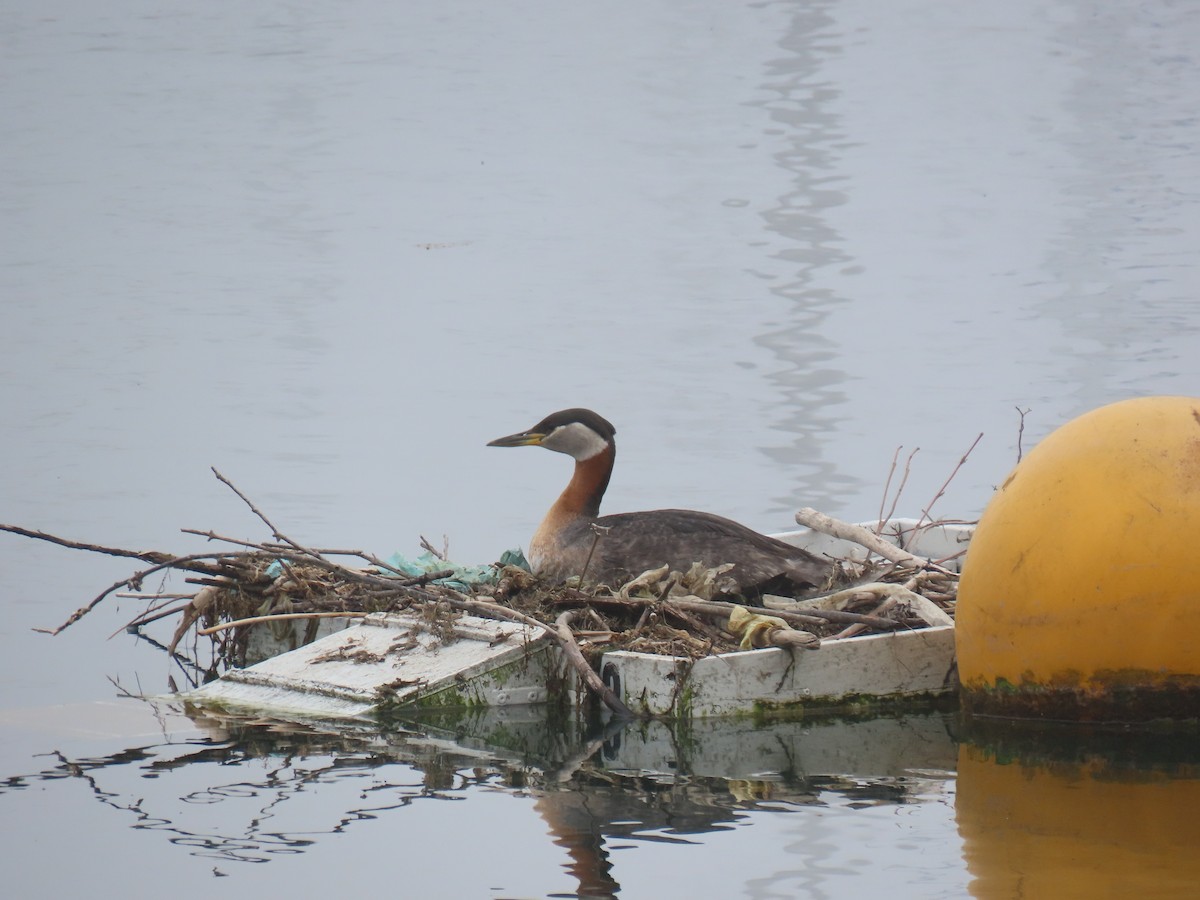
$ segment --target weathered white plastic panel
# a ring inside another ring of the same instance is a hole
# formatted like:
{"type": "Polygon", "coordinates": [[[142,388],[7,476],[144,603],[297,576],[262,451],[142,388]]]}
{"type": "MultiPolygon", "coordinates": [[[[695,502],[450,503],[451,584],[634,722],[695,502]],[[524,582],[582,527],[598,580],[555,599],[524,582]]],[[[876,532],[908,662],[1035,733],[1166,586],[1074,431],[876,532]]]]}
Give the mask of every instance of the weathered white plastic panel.
{"type": "Polygon", "coordinates": [[[775,648],[729,653],[695,660],[621,651],[603,655],[602,678],[633,711],[644,714],[689,717],[723,716],[808,706],[839,706],[874,700],[940,695],[957,689],[953,625],[933,628],[824,641],[819,650],[794,652],[775,648]]]}
{"type": "Polygon", "coordinates": [[[231,671],[218,680],[184,695],[185,700],[202,705],[247,709],[268,714],[336,718],[362,716],[384,707],[530,704],[545,702],[550,670],[558,662],[547,655],[548,639],[543,631],[519,624],[461,615],[445,640],[416,613],[372,615],[337,633],[245,669],[231,671]]]}

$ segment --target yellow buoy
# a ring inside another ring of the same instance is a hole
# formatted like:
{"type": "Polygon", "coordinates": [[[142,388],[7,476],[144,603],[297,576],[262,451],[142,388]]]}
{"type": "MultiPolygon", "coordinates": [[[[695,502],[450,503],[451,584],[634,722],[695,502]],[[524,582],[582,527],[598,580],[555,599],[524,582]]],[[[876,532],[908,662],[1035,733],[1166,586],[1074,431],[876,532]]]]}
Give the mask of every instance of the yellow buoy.
{"type": "Polygon", "coordinates": [[[973,536],[960,583],[956,627],[959,670],[965,707],[976,713],[1091,720],[1133,720],[1200,717],[1200,398],[1152,397],[1119,402],[1087,413],[1054,431],[1020,462],[990,502],[973,536]]]}

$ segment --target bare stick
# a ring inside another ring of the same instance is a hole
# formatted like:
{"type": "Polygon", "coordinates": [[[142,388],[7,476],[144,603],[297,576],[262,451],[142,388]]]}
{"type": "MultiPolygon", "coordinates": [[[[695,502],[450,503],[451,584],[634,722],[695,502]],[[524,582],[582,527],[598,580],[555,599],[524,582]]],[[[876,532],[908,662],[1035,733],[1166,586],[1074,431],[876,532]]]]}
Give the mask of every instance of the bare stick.
{"type": "Polygon", "coordinates": [[[936,503],[943,495],[946,489],[957,473],[966,462],[969,456],[984,436],[981,432],[962,456],[934,497],[925,508],[914,527],[914,532],[920,528],[922,523],[928,516],[930,511],[936,503]]]}
{"type": "Polygon", "coordinates": [[[534,618],[491,601],[462,599],[447,596],[444,601],[453,607],[467,611],[518,622],[543,631],[559,646],[567,660],[586,683],[616,715],[631,719],[636,717],[603,681],[583,656],[570,631],[569,622],[575,610],[567,610],[559,616],[555,625],[551,626],[534,618]]]}
{"type": "Polygon", "coordinates": [[[681,577],[679,573],[673,573],[666,581],[664,586],[658,595],[656,602],[646,604],[629,636],[631,641],[640,636],[648,621],[650,616],[657,606],[661,605],[668,596],[671,590],[678,582],[681,577]]]}
{"type": "Polygon", "coordinates": [[[581,674],[589,688],[596,693],[609,709],[622,718],[632,719],[636,717],[623,702],[603,681],[582,655],[571,631],[570,624],[576,610],[566,610],[557,617],[553,631],[558,635],[560,647],[577,672],[581,674]]]}
{"type": "MultiPolygon", "coordinates": [[[[198,566],[199,561],[211,559],[221,560],[220,555],[208,554],[201,554],[179,557],[171,557],[166,554],[159,554],[167,559],[162,562],[115,583],[103,591],[89,602],[75,611],[64,623],[53,629],[41,628],[33,628],[36,632],[48,634],[52,636],[57,635],[90,612],[109,595],[125,587],[136,590],[147,576],[165,569],[177,568],[215,575],[223,574],[221,568],[214,566],[198,566]]],[[[141,558],[141,554],[130,554],[141,558]]]]}
{"type": "MultiPolygon", "coordinates": [[[[883,630],[896,630],[900,625],[889,619],[836,610],[807,610],[803,613],[782,610],[770,609],[769,614],[801,628],[823,625],[827,622],[861,624],[866,626],[883,630]]],[[[690,600],[679,598],[668,600],[665,605],[678,606],[691,612],[728,619],[728,615],[738,604],[721,601],[690,600]]],[[[758,610],[750,609],[752,613],[758,610]]]]}
{"type": "MultiPolygon", "coordinates": [[[[881,604],[872,611],[872,616],[881,616],[899,604],[905,604],[919,620],[932,627],[952,625],[953,619],[930,599],[915,592],[909,587],[916,579],[912,579],[905,585],[886,583],[876,583],[862,586],[874,594],[885,598],[881,604]]],[[[835,638],[849,637],[859,633],[865,628],[861,625],[852,625],[837,634],[835,638]]]]}
{"type": "Polygon", "coordinates": [[[653,604],[646,603],[634,627],[629,635],[630,640],[633,640],[640,636],[647,623],[654,608],[653,604]]]}
{"type": "Polygon", "coordinates": [[[1019,406],[1015,407],[1019,417],[1019,425],[1017,439],[1017,463],[1020,463],[1023,455],[1022,445],[1025,417],[1031,410],[1029,409],[1022,410],[1019,406]]]}
{"type": "Polygon", "coordinates": [[[278,540],[285,540],[285,538],[273,524],[256,506],[251,500],[214,466],[210,466],[211,471],[213,472],[216,478],[230,488],[271,531],[273,536],[278,540]]]}
{"type": "Polygon", "coordinates": [[[420,576],[413,576],[409,573],[381,559],[374,555],[361,550],[339,550],[335,551],[319,550],[322,555],[335,555],[359,557],[374,566],[406,580],[401,582],[402,584],[417,583],[423,584],[433,580],[437,580],[448,577],[454,574],[454,569],[447,569],[432,573],[426,573],[420,576]]]}
{"type": "MultiPolygon", "coordinates": [[[[852,624],[841,631],[834,635],[834,640],[838,640],[855,636],[865,630],[863,624],[852,624]]],[[[898,600],[895,596],[887,598],[871,611],[873,616],[881,616],[897,604],[898,600]]]]}
{"type": "Polygon", "coordinates": [[[204,530],[189,528],[180,528],[181,533],[190,534],[200,536],[212,541],[219,541],[268,553],[275,552],[281,546],[287,546],[290,550],[290,545],[278,545],[272,546],[261,543],[238,539],[218,534],[211,530],[204,530]]]}
{"type": "Polygon", "coordinates": [[[420,537],[420,546],[437,558],[443,561],[447,561],[448,557],[448,539],[443,535],[444,549],[440,551],[432,545],[427,538],[422,535],[420,537]]]}
{"type": "Polygon", "coordinates": [[[597,525],[594,523],[590,526],[594,534],[594,538],[585,561],[584,565],[579,577],[579,586],[582,588],[587,571],[589,567],[595,550],[600,538],[609,531],[611,526],[606,527],[597,525]]]}
{"type": "MultiPolygon", "coordinates": [[[[421,586],[453,575],[455,570],[449,569],[413,576],[387,563],[373,555],[360,550],[337,550],[331,555],[355,556],[399,577],[395,578],[359,570],[324,559],[321,551],[298,547],[303,559],[291,561],[316,566],[347,579],[386,589],[397,587],[421,586]]],[[[262,544],[240,540],[208,531],[181,529],[186,533],[196,534],[207,538],[261,550],[284,561],[286,556],[299,546],[292,542],[276,545],[262,544]]]]}
{"type": "MultiPolygon", "coordinates": [[[[890,520],[894,516],[897,505],[909,477],[913,458],[920,448],[916,447],[911,451],[906,460],[903,475],[893,498],[891,506],[886,516],[882,521],[890,520]]],[[[879,529],[882,530],[882,523],[879,529]]]]}
{"type": "MultiPolygon", "coordinates": [[[[307,552],[317,557],[332,556],[357,557],[381,569],[388,571],[410,581],[402,581],[401,584],[416,584],[447,577],[452,574],[452,570],[443,570],[432,577],[428,574],[420,576],[413,576],[373,555],[362,550],[345,549],[307,548],[307,552]]],[[[184,528],[180,532],[201,536],[206,538],[258,550],[273,555],[285,554],[294,551],[295,543],[261,543],[238,539],[219,534],[211,530],[184,528]]]]}
{"type": "Polygon", "coordinates": [[[214,467],[210,467],[216,478],[229,487],[271,531],[274,538],[287,544],[306,556],[314,557],[319,556],[315,552],[304,547],[281,532],[275,526],[256,506],[250,499],[227,478],[214,467]]]}
{"type": "Polygon", "coordinates": [[[801,630],[776,628],[771,630],[768,635],[768,640],[772,646],[784,649],[792,650],[796,649],[815,650],[820,648],[821,642],[817,636],[809,632],[801,630]]]}
{"type": "MultiPolygon", "coordinates": [[[[143,627],[156,621],[176,615],[187,611],[191,604],[185,603],[164,610],[144,613],[110,635],[110,639],[120,633],[143,627]]],[[[194,597],[197,595],[184,595],[194,597]]]]}
{"type": "Polygon", "coordinates": [[[248,625],[287,620],[333,618],[337,617],[348,618],[363,618],[370,613],[355,611],[324,611],[326,612],[288,613],[257,616],[240,619],[197,630],[197,635],[206,636],[230,629],[248,625]]]}
{"type": "Polygon", "coordinates": [[[42,628],[34,627],[33,631],[54,636],[60,633],[83,617],[93,609],[110,594],[123,587],[130,586],[130,580],[126,579],[115,583],[95,597],[87,604],[77,610],[64,622],[56,628],[42,628]]]}
{"type": "Polygon", "coordinates": [[[897,466],[898,457],[903,445],[898,445],[893,456],[881,498],[876,534],[882,531],[884,521],[884,510],[887,500],[891,482],[897,466]]]}
{"type": "Polygon", "coordinates": [[[795,515],[796,522],[817,531],[839,538],[857,543],[874,553],[892,562],[924,568],[940,569],[933,562],[926,558],[918,556],[900,548],[861,526],[841,521],[806,507],[798,511],[795,515]]]}
{"type": "Polygon", "coordinates": [[[178,600],[180,599],[189,600],[195,597],[195,593],[155,593],[151,594],[135,592],[117,592],[114,596],[123,599],[133,599],[153,601],[164,600],[178,600]]]}
{"type": "Polygon", "coordinates": [[[28,529],[13,525],[0,524],[0,530],[23,536],[56,544],[67,548],[99,553],[119,557],[140,559],[146,562],[155,563],[163,562],[172,558],[170,554],[153,551],[134,551],[75,541],[49,534],[41,531],[28,529]]]}

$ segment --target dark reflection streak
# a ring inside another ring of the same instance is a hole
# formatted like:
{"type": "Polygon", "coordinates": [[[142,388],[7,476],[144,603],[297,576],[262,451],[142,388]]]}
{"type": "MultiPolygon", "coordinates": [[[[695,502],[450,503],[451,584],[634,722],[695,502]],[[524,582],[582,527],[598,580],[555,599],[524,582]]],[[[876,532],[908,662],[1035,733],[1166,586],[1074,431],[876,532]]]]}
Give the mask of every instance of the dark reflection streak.
{"type": "Polygon", "coordinates": [[[815,284],[818,271],[833,266],[844,266],[851,260],[840,246],[842,238],[822,217],[823,210],[846,203],[846,194],[833,188],[837,145],[845,139],[838,129],[838,117],[830,111],[830,101],[838,96],[837,88],[819,79],[823,58],[839,52],[830,30],[833,24],[828,2],[798,4],[789,30],[779,44],[789,55],[768,63],[764,90],[775,97],[756,104],[771,116],[768,140],[785,144],[773,157],[791,185],[774,206],[761,212],[767,228],[785,239],[786,247],[774,255],[791,273],[770,289],[783,301],[785,324],[757,336],[756,343],[770,351],[781,365],[768,379],[782,399],[781,408],[772,413],[775,428],[791,437],[787,445],[761,448],[767,456],[796,474],[792,492],[774,498],[783,512],[805,504],[831,510],[856,481],[839,473],[834,462],[822,459],[826,436],[836,431],[837,418],[830,412],[847,400],[839,387],[849,376],[831,365],[839,354],[823,329],[831,309],[847,302],[845,298],[815,284]]]}
{"type": "Polygon", "coordinates": [[[503,735],[503,748],[473,736],[459,711],[450,731],[407,722],[401,731],[347,725],[335,733],[279,723],[251,726],[224,719],[195,719],[222,741],[166,743],[121,751],[111,756],[72,760],[55,751],[56,765],[40,773],[8,779],[9,789],[25,789],[35,782],[81,777],[99,802],[133,816],[132,829],[158,832],[191,855],[231,862],[260,862],[305,852],[324,836],[347,833],[355,823],[388,820],[389,814],[422,800],[467,801],[473,788],[497,789],[532,798],[553,842],[568,855],[565,868],[579,884],[579,896],[614,896],[621,887],[613,875],[612,842],[698,844],[693,836],[728,830],[745,823],[747,811],[774,812],[835,805],[845,809],[911,803],[923,788],[902,776],[800,775],[802,771],[827,772],[830,758],[843,765],[850,747],[883,757],[865,771],[896,772],[891,744],[917,744],[924,754],[909,764],[942,769],[946,761],[937,741],[951,745],[941,718],[868,722],[836,727],[784,724],[720,730],[707,723],[708,740],[699,740],[693,729],[684,734],[662,723],[641,723],[635,730],[551,728],[540,718],[517,721],[493,712],[478,714],[478,733],[503,735]],[[95,772],[132,765],[141,777],[160,779],[190,764],[188,784],[208,778],[208,787],[182,794],[183,808],[169,816],[156,815],[146,803],[159,802],[174,806],[166,785],[142,798],[102,787],[95,772]],[[705,769],[721,758],[743,771],[775,774],[732,777],[694,774],[694,763],[702,758],[705,769]],[[216,817],[224,834],[188,828],[188,807],[227,806],[203,814],[205,823],[216,817]],[[314,805],[310,799],[323,785],[327,799],[342,784],[359,802],[338,802],[329,822],[329,801],[314,805]],[[304,824],[299,828],[278,828],[285,812],[304,824]],[[749,758],[734,748],[754,748],[749,758]],[[403,771],[403,780],[382,778],[403,771]]]}
{"type": "MultiPolygon", "coordinates": [[[[148,769],[164,772],[191,764],[239,765],[257,759],[257,755],[244,753],[237,745],[206,746],[200,752],[167,761],[152,759],[153,747],[127,750],[109,757],[70,760],[57,750],[49,754],[59,760],[60,766],[33,775],[10,777],[3,783],[10,789],[26,788],[30,782],[53,781],[68,778],[82,779],[96,798],[105,805],[135,815],[134,829],[166,832],[171,843],[186,847],[195,855],[244,862],[267,862],[270,855],[297,853],[313,843],[312,839],[261,830],[261,823],[274,818],[274,810],[285,801],[301,796],[304,785],[321,781],[321,776],[337,769],[345,770],[343,759],[328,767],[300,772],[293,780],[285,776],[292,765],[292,755],[287,756],[284,764],[268,772],[264,785],[245,782],[218,786],[184,795],[180,798],[185,802],[196,802],[207,794],[214,802],[258,796],[263,788],[274,788],[260,815],[251,819],[242,837],[192,833],[176,826],[170,819],[152,815],[142,808],[143,799],[119,803],[120,794],[105,790],[89,772],[129,764],[148,763],[148,769]]],[[[402,802],[366,810],[352,810],[328,833],[340,833],[350,822],[374,819],[377,813],[408,804],[412,798],[405,798],[402,802]]],[[[374,769],[374,765],[361,766],[365,775],[374,769]]]]}
{"type": "MultiPolygon", "coordinates": [[[[263,759],[255,744],[225,744],[203,746],[196,752],[167,760],[154,758],[154,751],[178,749],[178,745],[130,749],[108,757],[71,760],[57,750],[50,753],[60,765],[36,774],[6,778],[0,791],[28,788],[32,782],[47,782],[73,778],[82,779],[100,803],[134,816],[133,829],[164,832],[171,843],[188,849],[193,855],[230,861],[262,863],[274,856],[299,853],[316,842],[312,837],[264,828],[289,801],[300,801],[308,788],[333,779],[371,777],[382,765],[394,765],[397,761],[371,753],[355,759],[335,758],[328,765],[307,769],[297,768],[299,761],[309,758],[289,750],[280,757],[279,764],[265,772],[261,782],[241,781],[212,786],[180,796],[183,803],[205,805],[256,798],[262,802],[255,814],[246,822],[242,834],[236,836],[190,832],[170,820],[144,810],[142,798],[122,803],[118,792],[106,791],[90,772],[132,764],[143,765],[151,778],[191,764],[229,766],[240,772],[245,764],[263,759]]],[[[418,799],[461,801],[467,798],[453,795],[443,786],[391,783],[369,785],[363,792],[414,792],[388,803],[346,810],[335,824],[314,834],[343,834],[353,823],[377,820],[381,814],[412,805],[418,799]]],[[[451,789],[460,791],[485,781],[487,777],[463,774],[451,789]]],[[[444,776],[435,773],[434,781],[444,776]]]]}
{"type": "Polygon", "coordinates": [[[151,637],[140,629],[129,632],[137,639],[146,642],[154,648],[168,654],[175,663],[179,666],[188,682],[188,686],[193,688],[215,677],[216,672],[215,665],[206,669],[191,659],[177,652],[170,652],[167,646],[151,637]],[[189,669],[198,676],[198,681],[192,674],[189,669]]]}
{"type": "MultiPolygon", "coordinates": [[[[63,773],[67,776],[82,780],[100,803],[116,810],[134,814],[136,821],[131,827],[138,830],[163,831],[177,836],[168,838],[171,842],[187,846],[192,845],[218,851],[215,855],[224,859],[261,862],[266,859],[255,859],[237,855],[238,850],[260,849],[261,841],[253,843],[239,842],[218,836],[205,837],[186,833],[174,827],[169,819],[154,816],[143,809],[144,799],[140,798],[129,803],[119,803],[120,794],[104,790],[93,776],[87,774],[88,769],[106,769],[106,764],[93,760],[84,765],[70,760],[57,750],[50,754],[59,759],[63,773]]],[[[114,758],[113,763],[124,764],[132,760],[114,758]]],[[[123,758],[129,754],[118,754],[123,758]]]]}

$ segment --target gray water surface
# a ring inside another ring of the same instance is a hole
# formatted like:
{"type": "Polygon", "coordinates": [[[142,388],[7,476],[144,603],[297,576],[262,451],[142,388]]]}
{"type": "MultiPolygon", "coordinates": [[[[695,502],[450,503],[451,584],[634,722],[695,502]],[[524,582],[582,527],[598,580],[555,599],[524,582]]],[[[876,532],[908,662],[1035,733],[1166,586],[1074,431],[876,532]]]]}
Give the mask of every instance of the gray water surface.
{"type": "MultiPolygon", "coordinates": [[[[800,505],[856,520],[878,515],[893,454],[921,447],[896,512],[919,515],[980,431],[984,436],[933,512],[974,519],[1017,458],[1021,409],[1023,450],[1076,414],[1132,395],[1199,394],[1200,12],[1188,4],[842,2],[548,4],[309,2],[214,5],[52,2],[0,5],[0,520],[105,545],[187,552],[203,545],[182,526],[262,539],[262,523],[208,471],[216,465],[296,540],[388,553],[447,535],[455,558],[480,563],[525,543],[570,469],[562,457],[483,446],[564,406],[589,405],[616,424],[621,451],[605,508],[703,507],[768,532],[788,530],[800,505]]],[[[454,791],[443,797],[408,757],[379,759],[335,744],[289,757],[286,742],[214,733],[189,722],[147,738],[146,714],[114,712],[117,691],[158,693],[176,672],[160,651],[117,632],[142,606],[113,600],[55,639],[36,634],[130,572],[129,564],[0,534],[0,755],[8,781],[0,805],[17,896],[62,896],[105,884],[130,896],[290,893],[385,886],[406,896],[573,896],[582,883],[539,805],[548,789],[513,785],[512,766],[446,761],[454,791]],[[260,825],[270,789],[296,817],[285,826],[260,825]],[[81,760],[126,760],[88,781],[81,760]],[[211,850],[228,840],[248,843],[247,859],[211,850]],[[386,815],[362,800],[381,786],[386,815]]],[[[733,813],[684,839],[653,816],[609,849],[610,873],[624,897],[657,896],[962,896],[972,883],[955,822],[954,753],[915,787],[860,804],[818,784],[815,803],[718,792],[733,813]]],[[[910,776],[900,768],[861,776],[887,788],[910,776]]],[[[600,798],[595,781],[579,775],[580,795],[600,798]]]]}

